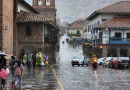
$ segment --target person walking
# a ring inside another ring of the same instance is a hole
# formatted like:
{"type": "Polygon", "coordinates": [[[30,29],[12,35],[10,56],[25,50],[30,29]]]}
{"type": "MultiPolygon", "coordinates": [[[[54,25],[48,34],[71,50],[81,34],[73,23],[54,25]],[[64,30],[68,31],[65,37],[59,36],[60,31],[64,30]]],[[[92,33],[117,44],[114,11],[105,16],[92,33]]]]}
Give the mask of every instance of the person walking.
{"type": "Polygon", "coordinates": [[[14,66],[16,62],[15,57],[13,56],[11,56],[11,61],[9,63],[11,69],[12,75],[12,86],[14,83],[15,78],[14,75],[14,68],[15,70],[14,66]]]}
{"type": "Polygon", "coordinates": [[[31,67],[32,57],[29,53],[27,56],[26,62],[27,64],[27,68],[30,70],[31,67]]]}
{"type": "Polygon", "coordinates": [[[6,67],[2,67],[2,68],[0,72],[1,85],[3,86],[1,86],[3,89],[6,83],[6,78],[8,74],[7,75],[6,67]]]}
{"type": "Polygon", "coordinates": [[[34,52],[32,56],[33,64],[33,68],[35,68],[36,64],[36,54],[34,52]]]}
{"type": "Polygon", "coordinates": [[[74,43],[73,45],[73,50],[74,48],[74,43]]]}
{"type": "Polygon", "coordinates": [[[22,84],[22,71],[24,70],[23,65],[22,65],[20,60],[19,59],[17,63],[15,63],[15,68],[16,68],[14,73],[15,77],[15,83],[14,87],[16,90],[16,86],[17,84],[19,79],[19,90],[21,90],[22,84]]]}
{"type": "Polygon", "coordinates": [[[27,54],[25,53],[23,57],[23,65],[25,65],[26,64],[27,54]]]}
{"type": "Polygon", "coordinates": [[[41,65],[42,67],[43,58],[40,52],[38,54],[37,52],[36,59],[36,65],[39,66],[40,69],[42,69],[41,65]]]}

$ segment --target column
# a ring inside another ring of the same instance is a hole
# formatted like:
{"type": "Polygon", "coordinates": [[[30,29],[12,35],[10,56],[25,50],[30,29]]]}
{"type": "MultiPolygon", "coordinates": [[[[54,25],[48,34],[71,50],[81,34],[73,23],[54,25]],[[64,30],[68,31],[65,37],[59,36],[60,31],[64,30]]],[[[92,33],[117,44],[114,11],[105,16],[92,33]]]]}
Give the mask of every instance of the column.
{"type": "Polygon", "coordinates": [[[124,40],[124,29],[123,31],[123,42],[124,40]]]}
{"type": "Polygon", "coordinates": [[[111,37],[111,30],[109,28],[109,43],[110,45],[111,37]]]}
{"type": "Polygon", "coordinates": [[[33,5],[31,6],[37,6],[38,4],[38,0],[33,0],[33,5]]]}
{"type": "Polygon", "coordinates": [[[119,58],[120,56],[120,48],[117,48],[117,54],[119,58]]]}

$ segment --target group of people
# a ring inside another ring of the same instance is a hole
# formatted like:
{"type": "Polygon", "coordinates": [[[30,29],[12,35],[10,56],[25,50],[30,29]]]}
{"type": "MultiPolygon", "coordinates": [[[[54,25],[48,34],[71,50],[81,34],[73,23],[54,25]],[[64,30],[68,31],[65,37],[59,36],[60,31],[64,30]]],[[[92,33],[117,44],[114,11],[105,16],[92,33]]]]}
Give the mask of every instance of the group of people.
{"type": "Polygon", "coordinates": [[[30,69],[33,64],[33,68],[35,68],[35,66],[39,66],[41,69],[42,65],[44,65],[48,64],[49,60],[48,62],[48,57],[46,57],[44,53],[39,53],[41,52],[37,53],[33,52],[34,53],[27,53],[26,55],[26,52],[21,60],[21,63],[22,61],[23,65],[28,65],[26,66],[30,69]]]}

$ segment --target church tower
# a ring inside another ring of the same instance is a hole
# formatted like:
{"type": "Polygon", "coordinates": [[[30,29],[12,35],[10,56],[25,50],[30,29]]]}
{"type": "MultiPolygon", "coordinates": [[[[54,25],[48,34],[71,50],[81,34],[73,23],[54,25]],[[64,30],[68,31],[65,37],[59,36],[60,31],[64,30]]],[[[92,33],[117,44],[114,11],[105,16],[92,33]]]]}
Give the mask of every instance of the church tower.
{"type": "Polygon", "coordinates": [[[56,13],[55,4],[55,0],[33,0],[33,4],[32,5],[40,14],[41,15],[47,18],[52,20],[52,21],[56,22],[56,13]]]}

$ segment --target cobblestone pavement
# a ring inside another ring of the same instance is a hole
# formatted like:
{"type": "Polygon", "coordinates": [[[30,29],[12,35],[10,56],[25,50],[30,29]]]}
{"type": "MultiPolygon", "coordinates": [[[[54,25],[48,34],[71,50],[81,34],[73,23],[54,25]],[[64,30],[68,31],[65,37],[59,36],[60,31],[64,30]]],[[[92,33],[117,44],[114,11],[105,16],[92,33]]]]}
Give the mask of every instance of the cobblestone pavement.
{"type": "MultiPolygon", "coordinates": [[[[93,70],[91,66],[92,65],[86,66],[87,65],[81,66],[76,66],[72,67],[71,62],[74,56],[79,56],[83,55],[82,49],[81,45],[77,45],[73,50],[73,46],[69,44],[65,43],[63,46],[62,42],[64,39],[64,42],[67,36],[61,36],[60,44],[61,43],[59,54],[60,58],[60,60],[57,60],[57,64],[55,65],[53,65],[54,73],[53,70],[49,67],[47,70],[44,66],[43,69],[32,69],[29,73],[25,66],[25,69],[23,73],[23,90],[130,90],[130,73],[128,69],[119,69],[105,68],[101,66],[98,66],[97,70],[93,70]]],[[[4,90],[13,90],[13,88],[11,84],[11,75],[9,75],[7,79],[6,89],[4,90]]]]}

